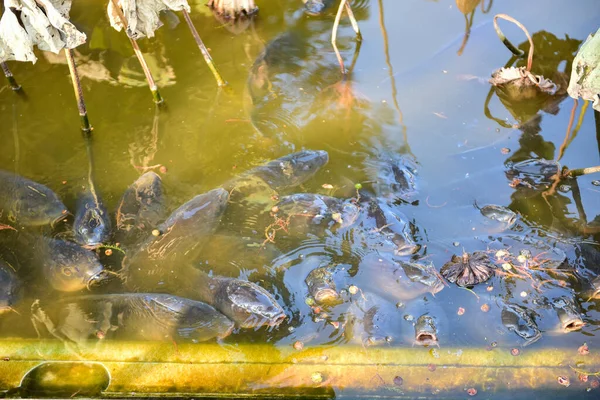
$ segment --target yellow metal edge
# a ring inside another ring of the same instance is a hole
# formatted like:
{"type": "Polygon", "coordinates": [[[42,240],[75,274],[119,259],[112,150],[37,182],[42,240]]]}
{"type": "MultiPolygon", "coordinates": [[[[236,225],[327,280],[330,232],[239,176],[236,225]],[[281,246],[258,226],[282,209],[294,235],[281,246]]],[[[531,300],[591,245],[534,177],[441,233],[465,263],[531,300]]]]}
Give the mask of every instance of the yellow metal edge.
{"type": "Polygon", "coordinates": [[[191,394],[271,396],[286,393],[297,395],[324,396],[343,393],[384,394],[391,396],[413,393],[425,395],[461,392],[469,388],[488,393],[506,390],[535,390],[551,388],[558,390],[590,390],[597,378],[589,375],[587,382],[580,382],[578,372],[571,368],[593,372],[600,371],[600,355],[593,352],[587,355],[579,355],[576,349],[522,349],[518,356],[513,356],[509,349],[442,348],[438,349],[379,347],[364,348],[360,346],[313,347],[298,351],[292,348],[261,344],[221,345],[217,344],[175,345],[171,343],[137,342],[106,342],[74,352],[59,341],[43,340],[0,340],[0,355],[6,361],[0,362],[0,390],[13,390],[18,387],[24,375],[33,368],[45,362],[81,361],[101,363],[110,374],[110,383],[104,394],[118,396],[148,394],[173,395],[191,394]],[[558,377],[569,378],[569,388],[558,383],[558,377]]]}

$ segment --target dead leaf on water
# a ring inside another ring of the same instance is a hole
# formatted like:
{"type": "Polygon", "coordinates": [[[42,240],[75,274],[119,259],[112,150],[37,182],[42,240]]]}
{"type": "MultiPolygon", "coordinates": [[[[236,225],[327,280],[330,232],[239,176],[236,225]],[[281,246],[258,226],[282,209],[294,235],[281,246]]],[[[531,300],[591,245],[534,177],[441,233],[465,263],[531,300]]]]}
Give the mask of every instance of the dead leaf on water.
{"type": "Polygon", "coordinates": [[[69,12],[71,5],[71,0],[4,0],[4,12],[0,20],[0,63],[10,60],[36,62],[37,59],[33,51],[33,46],[37,46],[41,50],[51,51],[57,53],[64,48],[72,49],[86,42],[86,35],[78,30],[69,20],[69,12]]]}
{"type": "MultiPolygon", "coordinates": [[[[117,0],[117,3],[120,7],[127,23],[126,32],[129,37],[136,40],[145,37],[153,37],[155,31],[163,25],[159,17],[160,12],[165,10],[178,11],[184,10],[190,13],[190,7],[186,0],[117,0]]],[[[113,5],[113,1],[109,0],[108,3],[107,11],[111,26],[119,32],[124,28],[117,11],[113,5]]]]}

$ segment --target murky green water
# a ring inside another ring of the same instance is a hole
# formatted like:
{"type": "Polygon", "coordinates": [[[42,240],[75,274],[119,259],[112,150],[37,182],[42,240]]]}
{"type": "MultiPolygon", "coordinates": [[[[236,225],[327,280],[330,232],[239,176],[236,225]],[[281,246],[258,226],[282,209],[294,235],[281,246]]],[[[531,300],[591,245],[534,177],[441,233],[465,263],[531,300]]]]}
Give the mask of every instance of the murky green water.
{"type": "MultiPolygon", "coordinates": [[[[262,1],[260,15],[248,29],[236,36],[211,17],[202,3],[193,8],[192,18],[229,87],[219,91],[185,24],[160,28],[155,39],[139,41],[167,104],[157,111],[126,37],[110,29],[101,2],[82,0],[73,5],[72,21],[88,35],[88,44],[78,49],[76,56],[93,133],[97,186],[112,213],[124,191],[146,167],[166,166],[162,175],[171,211],[195,195],[214,188],[256,165],[301,149],[327,150],[330,163],[296,191],[349,198],[357,195],[353,185],[360,182],[367,193],[372,191],[374,177],[365,166],[393,154],[415,161],[418,193],[407,202],[396,202],[392,209],[407,216],[420,249],[413,259],[424,259],[439,268],[457,253],[506,248],[515,254],[525,248],[545,259],[566,257],[563,274],[540,273],[533,281],[497,276],[468,292],[450,284],[434,296],[426,292],[408,300],[380,293],[373,287],[365,259],[383,257],[367,243],[361,247],[347,238],[332,241],[318,236],[292,240],[282,233],[266,250],[259,251],[270,216],[243,212],[226,213],[216,238],[207,245],[196,267],[212,274],[250,279],[274,294],[288,317],[279,327],[255,330],[236,329],[224,342],[269,342],[278,346],[360,343],[366,338],[348,322],[351,314],[362,321],[364,309],[378,304],[383,314],[379,322],[391,341],[384,346],[413,346],[414,320],[426,312],[436,317],[440,346],[520,347],[524,340],[502,326],[500,315],[504,303],[519,303],[535,310],[543,337],[528,348],[596,346],[600,317],[597,300],[589,300],[589,283],[598,273],[598,237],[582,233],[579,228],[600,215],[599,188],[592,183],[598,176],[585,176],[561,186],[547,202],[539,191],[511,187],[506,165],[532,158],[555,159],[566,132],[573,102],[570,98],[533,107],[503,102],[494,93],[486,107],[489,74],[512,59],[494,33],[492,15],[505,12],[519,19],[531,31],[535,43],[534,72],[550,77],[567,70],[580,43],[597,28],[600,12],[595,1],[496,1],[487,13],[476,7],[468,40],[464,43],[465,17],[451,1],[353,1],[364,39],[359,51],[348,19],[343,19],[337,40],[347,68],[357,58],[348,78],[343,80],[329,40],[335,9],[318,18],[304,15],[300,0],[262,1]],[[359,294],[343,294],[344,303],[317,313],[305,303],[308,293],[304,280],[312,269],[325,265],[336,265],[335,281],[339,290],[356,285],[359,294]],[[580,305],[585,325],[579,332],[562,333],[551,300],[568,295],[580,305]],[[275,49],[259,97],[248,91],[257,78],[253,63],[272,40],[283,34],[293,34],[293,43],[283,51],[275,49]],[[504,205],[521,215],[512,231],[484,218],[472,203],[504,205]]],[[[0,91],[1,169],[14,171],[54,189],[73,212],[77,193],[86,182],[88,162],[66,64],[62,57],[41,55],[36,65],[9,63],[26,96],[17,96],[4,86],[0,91]]],[[[574,169],[598,164],[599,154],[593,110],[579,104],[575,112],[578,133],[560,163],[574,169]]],[[[1,316],[2,336],[35,336],[27,316],[31,299],[57,295],[44,289],[27,293],[18,308],[21,314],[1,316]]],[[[526,46],[522,32],[502,21],[502,27],[512,41],[526,46]]],[[[116,269],[121,261],[117,253],[103,260],[116,269]]]]}

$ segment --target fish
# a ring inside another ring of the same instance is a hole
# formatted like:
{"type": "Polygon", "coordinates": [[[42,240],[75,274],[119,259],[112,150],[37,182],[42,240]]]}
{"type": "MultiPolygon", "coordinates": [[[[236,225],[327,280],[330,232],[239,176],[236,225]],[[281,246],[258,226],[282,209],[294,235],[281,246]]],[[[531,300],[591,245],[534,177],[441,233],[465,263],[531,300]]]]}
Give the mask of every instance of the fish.
{"type": "Polygon", "coordinates": [[[333,275],[330,269],[325,267],[319,267],[310,272],[305,280],[310,294],[317,304],[333,304],[339,302],[340,298],[339,294],[336,290],[335,284],[333,280],[333,275]]]}
{"type": "Polygon", "coordinates": [[[377,198],[384,198],[390,200],[400,199],[406,202],[411,202],[411,198],[415,196],[418,192],[417,183],[417,174],[416,163],[411,159],[408,156],[389,152],[379,152],[376,157],[368,158],[365,162],[365,171],[373,188],[373,192],[377,198]]]}
{"type": "Polygon", "coordinates": [[[289,154],[259,166],[253,168],[228,182],[223,186],[228,190],[241,190],[242,187],[250,187],[250,189],[264,187],[276,192],[290,189],[302,184],[314,176],[321,168],[327,164],[329,160],[329,156],[327,152],[323,150],[306,150],[289,154]]]}
{"type": "Polygon", "coordinates": [[[521,306],[513,304],[506,304],[502,310],[501,315],[502,324],[510,331],[512,331],[525,340],[523,346],[527,346],[535,342],[541,338],[542,334],[531,314],[531,311],[521,306]]]}
{"type": "Polygon", "coordinates": [[[371,236],[375,236],[386,240],[390,245],[381,243],[386,247],[393,247],[393,253],[397,256],[409,256],[418,252],[421,246],[415,242],[410,231],[411,226],[406,216],[395,207],[384,202],[378,199],[369,199],[366,204],[367,213],[369,218],[375,223],[374,227],[370,229],[371,236]]]}
{"type": "Polygon", "coordinates": [[[140,176],[134,183],[129,186],[123,194],[119,202],[116,213],[116,238],[118,242],[133,245],[149,235],[153,229],[157,227],[160,222],[164,221],[166,214],[166,199],[160,176],[153,172],[149,171],[140,176]]]}
{"type": "Polygon", "coordinates": [[[333,2],[332,0],[303,0],[304,6],[304,12],[309,15],[314,16],[320,16],[332,6],[333,2]]]}
{"type": "Polygon", "coordinates": [[[346,228],[354,224],[359,216],[360,210],[358,206],[352,202],[324,195],[307,193],[300,193],[282,197],[275,207],[278,215],[288,223],[288,234],[297,237],[304,236],[309,233],[319,236],[323,236],[326,230],[337,230],[346,228]]]}
{"type": "Polygon", "coordinates": [[[206,300],[218,310],[234,321],[236,325],[242,328],[258,328],[264,326],[278,326],[286,317],[283,309],[277,302],[269,292],[252,282],[232,278],[216,277],[210,277],[208,283],[211,291],[203,291],[204,295],[210,293],[206,300]]]}
{"type": "Polygon", "coordinates": [[[415,343],[420,345],[425,346],[435,345],[439,347],[439,344],[437,334],[437,330],[434,318],[428,315],[421,315],[417,320],[415,327],[415,343]]]}
{"type": "Polygon", "coordinates": [[[157,236],[151,234],[130,259],[124,260],[125,264],[137,265],[146,269],[155,268],[157,274],[166,265],[169,269],[172,264],[189,263],[196,261],[203,247],[211,236],[216,230],[226,209],[229,195],[222,187],[194,197],[179,207],[162,223],[157,226],[155,232],[157,236]]]}
{"type": "Polygon", "coordinates": [[[194,343],[225,338],[232,332],[234,325],[232,321],[210,305],[200,302],[166,294],[142,293],[127,293],[123,294],[90,295],[73,297],[46,304],[36,300],[31,307],[33,325],[45,327],[50,335],[67,343],[77,346],[87,343],[93,344],[105,340],[172,340],[176,342],[189,342],[194,343]]]}
{"type": "Polygon", "coordinates": [[[110,216],[102,200],[96,192],[93,185],[88,187],[79,197],[77,203],[75,218],[73,225],[74,239],[78,244],[91,248],[97,247],[107,242],[111,236],[112,232],[112,225],[110,216]]]}
{"type": "Polygon", "coordinates": [[[551,303],[559,319],[561,327],[564,332],[569,332],[581,330],[585,324],[582,319],[581,312],[579,308],[572,298],[562,296],[551,303]]]}
{"type": "Polygon", "coordinates": [[[416,262],[407,262],[398,260],[375,253],[371,253],[364,256],[359,266],[359,271],[361,283],[361,287],[368,292],[378,293],[378,295],[394,303],[408,301],[419,297],[427,293],[435,294],[441,291],[444,287],[444,283],[432,264],[428,264],[416,262]]]}
{"type": "Polygon", "coordinates": [[[114,274],[104,268],[95,253],[82,248],[78,245],[72,242],[59,239],[53,239],[44,237],[40,237],[35,240],[33,251],[36,259],[49,285],[57,291],[72,292],[88,289],[102,285],[114,278],[114,274]]]}
{"type": "Polygon", "coordinates": [[[12,267],[2,260],[0,258],[0,315],[1,315],[13,309],[14,305],[20,300],[22,288],[21,282],[12,267]]]}
{"type": "Polygon", "coordinates": [[[478,209],[483,216],[492,220],[504,223],[507,229],[512,227],[516,222],[518,218],[517,214],[511,210],[505,207],[496,205],[486,205],[481,207],[474,201],[474,206],[478,209]]]}
{"type": "Polygon", "coordinates": [[[9,221],[22,226],[42,226],[49,225],[54,226],[59,222],[66,218],[68,214],[68,210],[56,193],[49,188],[41,184],[16,174],[6,171],[0,170],[0,186],[2,189],[0,192],[0,215],[9,221]]]}
{"type": "Polygon", "coordinates": [[[371,307],[364,313],[363,322],[364,333],[362,340],[363,345],[368,347],[373,346],[378,346],[391,343],[394,339],[390,331],[390,320],[391,316],[381,312],[380,307],[376,305],[371,307]]]}

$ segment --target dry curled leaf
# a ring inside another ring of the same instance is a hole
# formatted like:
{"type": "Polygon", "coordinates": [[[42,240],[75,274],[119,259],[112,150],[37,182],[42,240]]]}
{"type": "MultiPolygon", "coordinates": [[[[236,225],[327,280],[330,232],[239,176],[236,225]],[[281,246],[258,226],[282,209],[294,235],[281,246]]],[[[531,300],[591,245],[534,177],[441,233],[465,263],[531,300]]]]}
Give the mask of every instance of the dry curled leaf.
{"type": "Polygon", "coordinates": [[[511,90],[517,92],[522,97],[535,96],[536,91],[551,95],[555,95],[559,88],[554,82],[539,75],[534,75],[524,67],[510,67],[508,68],[501,68],[493,73],[489,82],[494,86],[499,86],[510,87],[511,90]]]}
{"type": "Polygon", "coordinates": [[[210,1],[206,4],[218,13],[229,18],[235,18],[247,16],[250,16],[258,12],[258,8],[253,0],[208,0],[210,1]]]}
{"type": "Polygon", "coordinates": [[[4,0],[4,12],[0,21],[0,62],[11,60],[36,62],[37,59],[33,52],[33,46],[37,46],[41,50],[51,51],[57,53],[64,48],[72,49],[86,42],[86,35],[78,30],[68,19],[72,0],[4,0]]]}
{"type": "MultiPolygon", "coordinates": [[[[163,25],[159,18],[159,13],[165,10],[180,11],[184,10],[190,12],[190,7],[186,0],[116,0],[127,23],[126,32],[129,37],[136,40],[145,37],[153,37],[156,30],[163,25]]],[[[118,12],[114,7],[113,0],[109,0],[107,11],[111,26],[119,32],[124,28],[118,12]]]]}
{"type": "Polygon", "coordinates": [[[443,266],[440,271],[441,275],[449,281],[463,287],[466,286],[472,286],[487,281],[494,273],[494,268],[486,253],[482,252],[475,252],[471,254],[464,253],[462,256],[453,255],[450,261],[443,266]]]}

